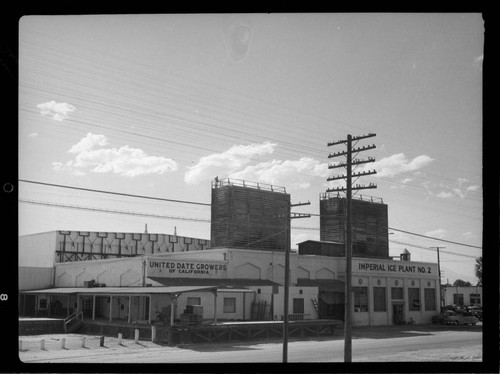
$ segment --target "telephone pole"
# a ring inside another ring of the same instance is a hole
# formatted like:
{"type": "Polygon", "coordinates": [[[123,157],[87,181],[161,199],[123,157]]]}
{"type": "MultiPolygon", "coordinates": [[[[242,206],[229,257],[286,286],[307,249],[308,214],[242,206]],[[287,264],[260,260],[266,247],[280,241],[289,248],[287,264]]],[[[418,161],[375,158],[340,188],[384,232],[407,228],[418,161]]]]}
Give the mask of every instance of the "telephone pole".
{"type": "Polygon", "coordinates": [[[430,247],[430,249],[436,249],[437,251],[438,268],[439,280],[439,295],[440,293],[439,300],[440,300],[439,307],[439,313],[441,310],[441,279],[440,260],[440,256],[439,249],[441,248],[443,249],[447,247],[430,247]]]}
{"type": "MultiPolygon", "coordinates": [[[[285,252],[285,262],[284,297],[283,327],[283,342],[282,359],[283,363],[287,363],[288,359],[288,333],[289,311],[289,296],[290,274],[290,249],[291,245],[290,240],[290,224],[291,219],[304,218],[309,218],[311,214],[303,213],[293,213],[288,210],[287,215],[286,224],[287,222],[287,229],[285,252]]],[[[310,205],[309,201],[305,203],[290,204],[290,208],[298,206],[310,205]]]]}
{"type": "Polygon", "coordinates": [[[344,328],[345,337],[344,354],[344,362],[352,362],[352,315],[353,309],[352,296],[352,220],[351,207],[352,191],[356,190],[376,188],[376,184],[362,185],[357,184],[353,186],[352,178],[357,178],[367,175],[376,174],[376,170],[353,173],[352,167],[358,165],[375,161],[375,159],[369,157],[365,160],[353,158],[354,154],[376,148],[375,145],[364,147],[353,148],[353,142],[357,143],[359,140],[376,136],[376,134],[370,133],[369,134],[355,137],[349,134],[346,140],[341,140],[328,143],[328,147],[340,144],[346,144],[346,150],[332,154],[329,154],[328,158],[346,156],[346,162],[333,165],[328,165],[329,169],[345,167],[347,174],[328,178],[327,181],[339,180],[342,179],[346,180],[346,186],[328,189],[327,192],[346,192],[346,219],[345,230],[346,234],[345,243],[346,267],[345,276],[345,305],[344,328]]]}

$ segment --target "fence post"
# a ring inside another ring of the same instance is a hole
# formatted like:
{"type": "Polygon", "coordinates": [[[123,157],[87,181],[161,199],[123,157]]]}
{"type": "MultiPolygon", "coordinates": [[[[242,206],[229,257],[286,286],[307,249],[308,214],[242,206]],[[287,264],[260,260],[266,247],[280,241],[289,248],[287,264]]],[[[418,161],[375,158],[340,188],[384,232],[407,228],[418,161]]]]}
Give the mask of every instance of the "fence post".
{"type": "Polygon", "coordinates": [[[21,339],[19,342],[19,351],[23,351],[23,342],[21,339]]]}
{"type": "Polygon", "coordinates": [[[139,339],[139,329],[135,329],[135,343],[138,343],[139,339]]]}
{"type": "Polygon", "coordinates": [[[154,326],[151,326],[151,342],[155,342],[156,338],[156,326],[152,325],[154,326]]]}
{"type": "Polygon", "coordinates": [[[118,333],[118,345],[122,345],[122,333],[118,333]]]}
{"type": "Polygon", "coordinates": [[[61,349],[65,349],[65,338],[62,338],[61,341],[61,349]]]}
{"type": "Polygon", "coordinates": [[[103,347],[104,345],[104,341],[105,337],[103,336],[101,336],[100,339],[100,347],[103,347]]]}
{"type": "Polygon", "coordinates": [[[84,348],[85,348],[86,339],[84,336],[82,339],[81,347],[84,348]]]}
{"type": "Polygon", "coordinates": [[[42,338],[40,342],[41,346],[41,350],[45,350],[45,340],[43,339],[42,338]]]}

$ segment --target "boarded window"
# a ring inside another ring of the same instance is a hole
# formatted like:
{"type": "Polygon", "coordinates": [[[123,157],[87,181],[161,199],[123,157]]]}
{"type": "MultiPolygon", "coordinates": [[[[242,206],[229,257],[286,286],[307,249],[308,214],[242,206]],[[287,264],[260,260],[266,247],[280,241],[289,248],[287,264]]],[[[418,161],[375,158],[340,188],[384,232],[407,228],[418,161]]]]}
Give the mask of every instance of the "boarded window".
{"type": "Polygon", "coordinates": [[[224,304],[223,305],[223,312],[226,313],[235,313],[236,311],[236,298],[231,298],[225,297],[223,300],[224,304]]]}
{"type": "Polygon", "coordinates": [[[432,311],[436,310],[436,296],[435,289],[433,288],[426,288],[424,289],[425,303],[425,310],[428,311],[432,311]]]}
{"type": "Polygon", "coordinates": [[[404,299],[403,292],[403,288],[401,287],[392,287],[391,290],[391,296],[393,300],[402,300],[404,299]]]}
{"type": "Polygon", "coordinates": [[[481,305],[481,295],[479,294],[470,294],[470,305],[481,305]]]}
{"type": "Polygon", "coordinates": [[[464,299],[463,294],[454,294],[453,296],[454,304],[456,305],[463,306],[464,304],[464,299]]]}
{"type": "Polygon", "coordinates": [[[294,298],[293,301],[293,313],[296,314],[304,314],[304,299],[302,298],[294,298]]]}
{"type": "Polygon", "coordinates": [[[374,311],[377,312],[385,312],[387,307],[386,300],[386,288],[384,287],[374,287],[373,290],[373,295],[374,311]]]}
{"type": "Polygon", "coordinates": [[[408,288],[408,298],[409,310],[412,311],[419,311],[420,309],[420,289],[418,288],[408,288]]]}
{"type": "Polygon", "coordinates": [[[353,287],[354,295],[354,311],[357,312],[368,312],[368,288],[366,287],[353,287]]]}
{"type": "Polygon", "coordinates": [[[188,297],[187,300],[187,305],[201,305],[201,298],[199,297],[188,297]]]}

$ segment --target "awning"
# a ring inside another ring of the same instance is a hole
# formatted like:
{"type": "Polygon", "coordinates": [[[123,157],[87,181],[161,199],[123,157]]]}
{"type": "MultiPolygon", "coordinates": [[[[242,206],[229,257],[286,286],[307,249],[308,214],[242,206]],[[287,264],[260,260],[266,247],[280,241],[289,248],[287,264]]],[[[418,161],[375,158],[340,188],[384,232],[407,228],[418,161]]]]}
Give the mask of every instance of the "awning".
{"type": "Polygon", "coordinates": [[[224,289],[234,288],[245,289],[248,287],[271,286],[279,286],[279,284],[270,280],[250,279],[207,279],[185,278],[176,278],[154,277],[149,277],[147,278],[166,286],[209,286],[224,289]]]}
{"type": "Polygon", "coordinates": [[[207,285],[203,286],[170,286],[148,287],[98,287],[88,288],[78,287],[58,288],[44,289],[40,290],[22,291],[21,294],[30,294],[59,295],[63,294],[67,295],[74,294],[85,295],[83,294],[94,295],[133,295],[170,294],[194,291],[205,291],[217,289],[219,287],[215,285],[207,285]]]}
{"type": "Polygon", "coordinates": [[[319,291],[334,292],[345,292],[345,283],[339,280],[325,279],[300,279],[300,277],[297,281],[297,286],[302,287],[318,287],[319,291]]]}

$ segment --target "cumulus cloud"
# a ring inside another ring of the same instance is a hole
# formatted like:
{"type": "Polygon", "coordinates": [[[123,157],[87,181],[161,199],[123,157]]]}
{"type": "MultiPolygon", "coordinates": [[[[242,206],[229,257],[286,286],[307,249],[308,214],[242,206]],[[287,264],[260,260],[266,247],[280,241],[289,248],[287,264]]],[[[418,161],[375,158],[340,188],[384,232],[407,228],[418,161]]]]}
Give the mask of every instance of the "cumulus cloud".
{"type": "Polygon", "coordinates": [[[438,229],[436,230],[430,231],[425,233],[426,236],[434,237],[435,238],[442,239],[446,236],[447,232],[446,230],[442,229],[438,229]]]}
{"type": "Polygon", "coordinates": [[[298,160],[274,160],[266,162],[262,162],[255,165],[251,165],[241,170],[230,173],[229,177],[232,178],[248,180],[270,184],[279,185],[285,185],[293,189],[305,189],[310,187],[310,181],[311,177],[321,177],[326,178],[328,175],[328,164],[320,162],[312,158],[304,157],[298,160]]]}
{"type": "Polygon", "coordinates": [[[161,174],[174,171],[178,168],[177,163],[171,159],[159,156],[151,156],[147,154],[142,150],[137,148],[132,148],[127,145],[118,148],[114,147],[102,148],[110,143],[104,135],[88,133],[84,138],[70,148],[69,153],[74,154],[74,159],[70,160],[65,163],[57,162],[52,163],[54,170],[72,173],[75,175],[85,175],[87,171],[98,173],[113,173],[128,177],[133,177],[146,174],[161,174]]]}
{"type": "Polygon", "coordinates": [[[453,193],[445,191],[441,191],[440,193],[436,195],[439,198],[450,198],[454,196],[453,193]]]}
{"type": "Polygon", "coordinates": [[[234,172],[249,164],[253,158],[273,153],[277,145],[276,143],[265,142],[261,144],[241,145],[235,145],[223,152],[209,155],[201,158],[196,165],[189,167],[185,175],[185,182],[192,185],[206,179],[211,179],[215,176],[221,174],[226,175],[234,172]]]}
{"type": "Polygon", "coordinates": [[[51,116],[55,120],[62,121],[68,117],[68,114],[76,110],[76,109],[73,105],[63,102],[57,102],[53,100],[48,102],[39,104],[36,106],[39,108],[42,115],[51,116]]]}
{"type": "Polygon", "coordinates": [[[370,165],[370,164],[365,165],[365,169],[373,169],[377,170],[376,177],[391,177],[400,174],[404,173],[418,170],[430,164],[433,160],[432,158],[426,155],[422,155],[418,156],[411,160],[408,159],[407,156],[402,153],[398,153],[400,154],[395,154],[377,161],[370,165]]]}

